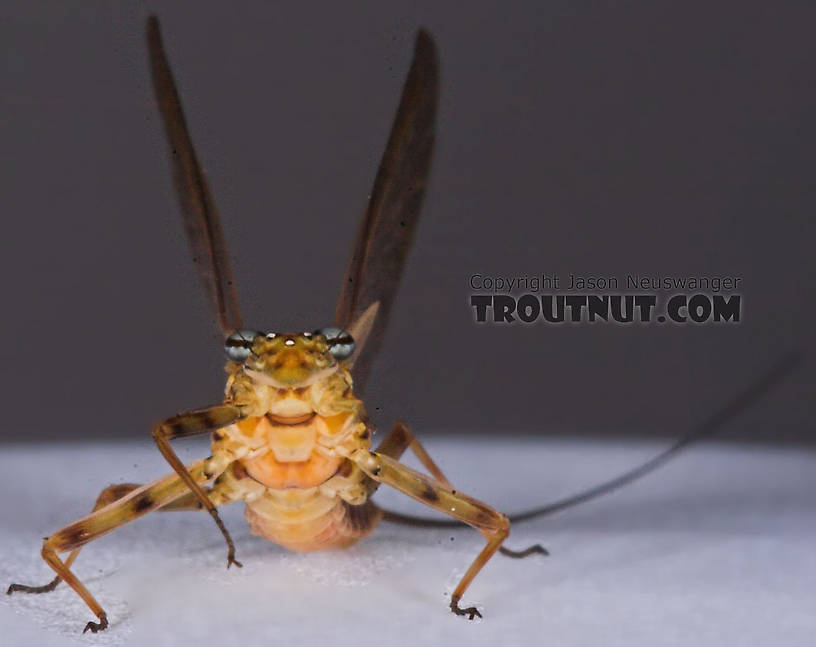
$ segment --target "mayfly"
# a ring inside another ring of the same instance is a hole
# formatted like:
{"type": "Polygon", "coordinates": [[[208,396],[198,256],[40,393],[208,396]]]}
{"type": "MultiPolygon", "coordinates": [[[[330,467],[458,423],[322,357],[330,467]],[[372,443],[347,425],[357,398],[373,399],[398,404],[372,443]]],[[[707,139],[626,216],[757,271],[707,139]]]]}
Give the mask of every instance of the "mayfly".
{"type": "Polygon", "coordinates": [[[174,472],[147,485],[119,484],[103,489],[91,514],[45,538],[41,555],[58,576],[45,586],[10,585],[8,592],[43,593],[66,581],[97,617],[83,628],[95,633],[108,627],[106,611],[70,569],[83,545],[154,510],[207,510],[227,544],[227,566],[238,565],[234,544],[216,508],[241,500],[252,532],[291,550],[312,551],[347,547],[371,533],[382,518],[417,525],[437,525],[446,523],[389,513],[370,500],[382,483],[481,531],[487,542],[452,592],[449,607],[454,613],[471,619],[482,614],[474,607],[459,607],[463,593],[495,552],[517,557],[547,552],[539,545],[517,552],[501,546],[509,533],[510,522],[547,514],[611,491],[650,471],[692,441],[710,433],[789,372],[792,362],[786,360],[692,433],[649,462],[612,481],[565,500],[509,518],[452,486],[408,427],[399,421],[374,451],[371,447],[373,428],[360,398],[374,357],[380,345],[421,209],[432,156],[439,81],[437,54],[432,37],[422,29],[417,35],[413,58],[396,115],[343,280],[333,325],[310,332],[294,333],[252,331],[243,327],[228,253],[208,184],[195,154],[155,17],[147,22],[147,39],[154,89],[170,146],[172,169],[186,231],[203,286],[225,340],[228,376],[223,403],[175,415],[154,426],[153,438],[174,472]],[[211,457],[183,465],[171,445],[172,440],[211,432],[211,457]],[[410,448],[430,475],[405,467],[398,459],[410,448]]]}

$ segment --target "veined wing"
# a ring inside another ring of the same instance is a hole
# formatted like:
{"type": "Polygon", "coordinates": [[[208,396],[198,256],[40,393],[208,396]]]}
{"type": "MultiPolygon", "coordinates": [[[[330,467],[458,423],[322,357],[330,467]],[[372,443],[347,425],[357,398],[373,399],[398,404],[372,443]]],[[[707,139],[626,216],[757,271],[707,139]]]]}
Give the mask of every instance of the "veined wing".
{"type": "Polygon", "coordinates": [[[147,23],[147,39],[154,90],[170,147],[170,155],[173,177],[193,258],[205,291],[222,332],[225,337],[235,330],[241,328],[241,318],[231,265],[218,216],[205,175],[200,166],[189,134],[175,83],[165,53],[157,17],[151,16],[147,23]]]}
{"type": "Polygon", "coordinates": [[[335,324],[342,328],[351,329],[373,304],[380,303],[365,342],[355,353],[353,369],[355,391],[362,392],[372,362],[380,345],[419,217],[432,157],[439,80],[437,51],[431,36],[421,29],[417,35],[413,59],[398,109],[343,281],[335,315],[335,324]]]}

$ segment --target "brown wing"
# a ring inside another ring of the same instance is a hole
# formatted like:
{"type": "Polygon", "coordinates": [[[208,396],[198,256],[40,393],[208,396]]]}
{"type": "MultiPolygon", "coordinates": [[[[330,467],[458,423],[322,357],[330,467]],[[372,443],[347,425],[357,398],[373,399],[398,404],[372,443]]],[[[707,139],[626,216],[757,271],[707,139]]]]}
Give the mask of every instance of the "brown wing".
{"type": "Polygon", "coordinates": [[[241,328],[241,319],[231,265],[218,216],[205,176],[200,166],[189,134],[176,87],[164,50],[158,20],[155,16],[149,16],[147,23],[147,39],[154,90],[170,146],[173,177],[179,199],[185,228],[194,260],[205,291],[225,337],[235,330],[241,328]]]}
{"type": "Polygon", "coordinates": [[[347,330],[374,302],[379,302],[377,314],[364,347],[355,356],[353,372],[356,391],[362,392],[373,359],[379,349],[421,209],[433,150],[435,121],[438,99],[438,62],[436,48],[430,35],[421,29],[417,36],[412,64],[404,86],[400,103],[385,151],[382,158],[342,285],[335,316],[335,324],[347,330]]]}

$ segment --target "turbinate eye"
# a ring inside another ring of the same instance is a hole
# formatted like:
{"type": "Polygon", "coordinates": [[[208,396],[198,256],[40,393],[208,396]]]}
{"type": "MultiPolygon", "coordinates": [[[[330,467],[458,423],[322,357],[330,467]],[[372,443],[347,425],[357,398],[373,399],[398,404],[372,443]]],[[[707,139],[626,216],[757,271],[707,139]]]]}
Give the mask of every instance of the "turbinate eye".
{"type": "Polygon", "coordinates": [[[251,330],[237,330],[228,336],[224,345],[226,355],[232,361],[238,363],[244,362],[250,354],[250,350],[255,337],[262,333],[251,330]]]}
{"type": "Polygon", "coordinates": [[[355,348],[355,343],[352,337],[347,331],[333,326],[329,326],[320,329],[314,332],[325,337],[332,355],[339,360],[344,360],[351,356],[355,348]]]}

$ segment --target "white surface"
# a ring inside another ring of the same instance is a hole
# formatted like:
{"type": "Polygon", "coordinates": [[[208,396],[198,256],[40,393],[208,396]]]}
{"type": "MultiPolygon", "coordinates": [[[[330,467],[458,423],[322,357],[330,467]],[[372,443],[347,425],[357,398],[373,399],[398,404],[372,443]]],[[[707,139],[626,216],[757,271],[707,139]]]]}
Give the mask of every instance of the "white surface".
{"type": "MultiPolygon", "coordinates": [[[[79,635],[91,612],[64,583],[53,594],[0,596],[0,641],[4,645],[322,645],[695,645],[814,645],[816,622],[816,452],[708,444],[693,449],[653,475],[619,493],[548,518],[515,526],[507,545],[515,548],[542,541],[553,555],[518,561],[496,555],[476,580],[463,602],[477,604],[486,617],[472,622],[452,615],[447,608],[449,592],[483,544],[475,531],[414,529],[383,523],[377,533],[347,551],[296,555],[249,535],[239,503],[222,510],[245,568],[226,570],[224,541],[205,513],[154,513],[87,546],[74,568],[107,610],[112,625],[105,633],[79,635]]],[[[0,460],[3,479],[0,582],[46,583],[53,575],[39,557],[41,538],[87,512],[101,488],[112,482],[149,480],[169,470],[148,440],[141,443],[100,446],[2,447],[0,460]]],[[[510,512],[559,498],[613,475],[652,455],[663,445],[513,440],[464,442],[432,437],[426,445],[458,488],[510,512]]],[[[426,514],[418,504],[383,490],[376,497],[386,507],[426,514]]],[[[185,461],[207,449],[183,443],[185,461]]]]}

